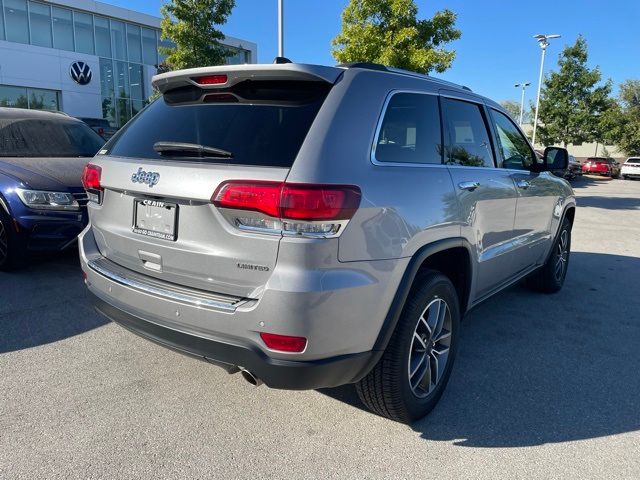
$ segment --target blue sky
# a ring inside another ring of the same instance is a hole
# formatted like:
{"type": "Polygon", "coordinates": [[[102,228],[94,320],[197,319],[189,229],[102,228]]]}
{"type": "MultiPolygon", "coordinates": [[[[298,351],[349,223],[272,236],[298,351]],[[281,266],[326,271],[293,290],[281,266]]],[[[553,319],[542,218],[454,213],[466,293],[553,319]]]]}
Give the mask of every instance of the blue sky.
{"type": "MultiPolygon", "coordinates": [[[[458,14],[457,26],[462,30],[462,38],[450,45],[458,53],[451,69],[439,76],[448,80],[467,85],[475,91],[497,100],[511,99],[519,100],[519,91],[512,85],[521,81],[531,81],[534,85],[526,92],[529,99],[534,96],[538,75],[540,50],[532,36],[538,33],[561,33],[563,38],[554,41],[548,52],[545,71],[556,68],[557,56],[565,44],[572,43],[581,32],[589,44],[589,62],[591,66],[599,65],[605,78],[612,78],[616,84],[629,78],[640,78],[640,0],[540,0],[528,2],[513,0],[418,0],[419,15],[426,17],[443,8],[449,8],[458,14]]],[[[335,63],[330,53],[330,41],[340,30],[340,14],[348,0],[285,0],[285,55],[296,62],[330,64],[335,63]]],[[[277,54],[277,0],[236,0],[236,7],[228,22],[222,29],[228,35],[243,38],[258,43],[259,61],[270,63],[277,54]]],[[[102,0],[109,3],[159,16],[160,0],[102,0]]]]}

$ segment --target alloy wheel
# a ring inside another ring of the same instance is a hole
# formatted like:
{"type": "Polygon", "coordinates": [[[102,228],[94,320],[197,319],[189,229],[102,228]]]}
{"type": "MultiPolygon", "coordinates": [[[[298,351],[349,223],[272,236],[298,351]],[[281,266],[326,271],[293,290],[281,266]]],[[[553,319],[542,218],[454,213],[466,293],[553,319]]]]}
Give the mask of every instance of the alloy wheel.
{"type": "Polygon", "coordinates": [[[440,298],[435,298],[426,307],[416,323],[411,343],[408,362],[408,372],[409,384],[413,394],[419,398],[425,398],[436,388],[444,374],[447,365],[451,345],[452,325],[451,313],[446,301],[440,298]]]}
{"type": "Polygon", "coordinates": [[[556,251],[556,261],[554,273],[554,276],[557,282],[563,281],[562,280],[567,267],[568,259],[568,232],[566,229],[561,232],[556,251]]]}

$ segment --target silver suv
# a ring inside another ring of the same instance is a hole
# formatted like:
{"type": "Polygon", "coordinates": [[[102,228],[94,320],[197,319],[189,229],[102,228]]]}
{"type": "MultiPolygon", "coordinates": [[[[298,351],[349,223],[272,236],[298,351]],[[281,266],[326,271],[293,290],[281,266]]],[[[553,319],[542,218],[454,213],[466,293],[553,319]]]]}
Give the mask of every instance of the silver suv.
{"type": "Polygon", "coordinates": [[[86,168],[82,178],[89,195],[90,226],[80,236],[80,256],[86,282],[97,310],[131,331],[157,343],[221,366],[254,384],[286,389],[311,389],[355,383],[361,399],[374,412],[405,423],[420,418],[433,408],[448,382],[458,344],[461,317],[473,306],[524,277],[538,290],[555,293],[564,284],[576,201],[567,182],[548,172],[568,165],[565,149],[548,148],[540,161],[522,132],[499,105],[462,87],[425,76],[367,63],[329,67],[288,63],[200,68],[157,75],[152,82],[163,94],[117,133],[86,168]]]}

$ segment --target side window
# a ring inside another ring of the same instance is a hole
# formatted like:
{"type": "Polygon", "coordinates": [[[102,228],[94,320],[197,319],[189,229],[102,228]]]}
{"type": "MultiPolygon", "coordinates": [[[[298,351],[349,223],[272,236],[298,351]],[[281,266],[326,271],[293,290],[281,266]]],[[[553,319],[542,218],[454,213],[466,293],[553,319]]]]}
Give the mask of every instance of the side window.
{"type": "Polygon", "coordinates": [[[492,110],[492,115],[498,139],[498,149],[502,156],[502,168],[525,170],[530,170],[534,162],[534,154],[529,145],[528,142],[515,125],[506,115],[496,110],[492,110]]]}
{"type": "Polygon", "coordinates": [[[494,167],[490,138],[480,105],[464,101],[442,98],[443,112],[445,120],[445,160],[448,164],[478,167],[494,167]]]}
{"type": "Polygon", "coordinates": [[[426,163],[441,164],[441,132],[438,99],[435,95],[408,93],[398,93],[393,95],[387,106],[375,144],[374,158],[379,162],[422,164],[426,163]]]}

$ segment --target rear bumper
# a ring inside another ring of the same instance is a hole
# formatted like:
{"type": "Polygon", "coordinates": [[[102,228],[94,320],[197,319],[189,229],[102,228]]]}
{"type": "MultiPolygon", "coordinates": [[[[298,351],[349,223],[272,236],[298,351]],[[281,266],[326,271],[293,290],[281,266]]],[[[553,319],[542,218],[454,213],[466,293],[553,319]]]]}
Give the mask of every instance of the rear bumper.
{"type": "Polygon", "coordinates": [[[60,251],[71,245],[86,226],[88,220],[86,210],[79,212],[48,212],[38,215],[30,214],[22,216],[18,216],[16,219],[20,229],[20,233],[24,238],[28,250],[35,252],[45,252],[60,251]]]}
{"type": "Polygon", "coordinates": [[[365,352],[312,361],[299,361],[275,359],[248,345],[231,344],[213,340],[160,325],[128,313],[104,301],[94,294],[89,293],[92,302],[97,311],[130,331],[146,339],[190,356],[194,356],[219,366],[231,373],[236,373],[238,366],[248,370],[270,387],[282,389],[299,390],[333,387],[357,381],[368,371],[368,366],[377,359],[376,352],[365,352]]]}
{"type": "Polygon", "coordinates": [[[397,288],[389,288],[390,279],[398,272],[401,276],[405,269],[394,269],[398,261],[380,261],[373,264],[355,262],[326,269],[303,269],[298,257],[294,257],[296,269],[289,268],[284,258],[274,270],[271,283],[254,298],[241,298],[191,288],[167,282],[161,278],[125,268],[103,256],[97,246],[93,231],[89,226],[79,237],[80,264],[86,276],[86,284],[99,311],[111,319],[145,338],[187,354],[195,356],[233,371],[240,367],[250,371],[270,387],[288,389],[311,389],[336,386],[357,381],[367,373],[382,353],[375,345],[391,302],[384,293],[389,290],[393,296],[397,288]],[[267,348],[259,335],[263,331],[308,338],[307,346],[302,353],[280,352],[267,348]],[[355,297],[367,299],[355,305],[355,297]]]}

